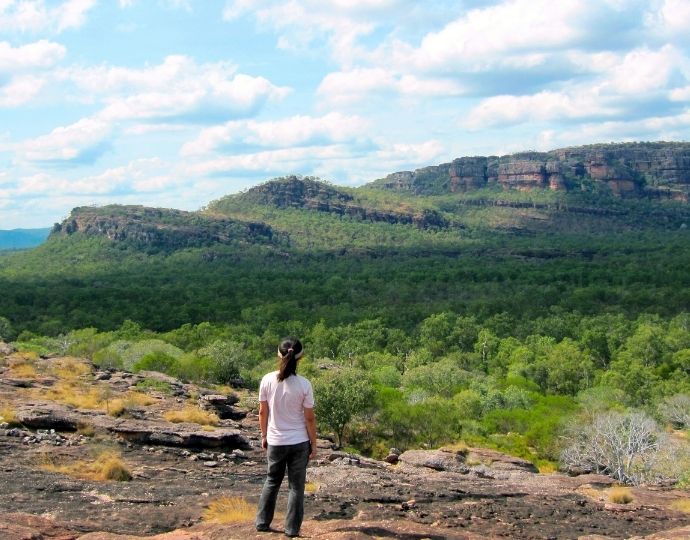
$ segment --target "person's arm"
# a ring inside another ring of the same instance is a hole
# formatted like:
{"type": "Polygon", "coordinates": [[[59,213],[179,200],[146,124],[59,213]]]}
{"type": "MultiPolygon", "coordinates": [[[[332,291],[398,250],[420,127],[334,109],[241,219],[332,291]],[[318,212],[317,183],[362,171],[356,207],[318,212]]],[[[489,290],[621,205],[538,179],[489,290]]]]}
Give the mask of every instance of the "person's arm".
{"type": "Polygon", "coordinates": [[[309,459],[314,459],[317,453],[316,438],[316,420],[314,410],[313,408],[308,408],[304,407],[304,416],[311,447],[311,451],[309,459]]]}
{"type": "Polygon", "coordinates": [[[259,420],[261,432],[261,446],[263,449],[267,449],[267,434],[269,414],[269,407],[267,401],[260,401],[259,414],[259,420]]]}

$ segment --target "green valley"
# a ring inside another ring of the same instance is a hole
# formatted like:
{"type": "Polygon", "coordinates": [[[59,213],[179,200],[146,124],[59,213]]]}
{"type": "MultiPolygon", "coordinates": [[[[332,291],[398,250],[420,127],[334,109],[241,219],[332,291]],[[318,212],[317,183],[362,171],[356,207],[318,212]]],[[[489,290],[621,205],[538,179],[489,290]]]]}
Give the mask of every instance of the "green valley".
{"type": "MultiPolygon", "coordinates": [[[[132,369],[158,369],[186,378],[224,384],[242,378],[249,388],[274,364],[275,344],[285,334],[301,336],[309,353],[301,369],[324,389],[364,382],[369,405],[354,415],[344,434],[345,443],[369,454],[382,455],[389,446],[433,446],[465,440],[494,446],[545,464],[558,460],[567,426],[602,412],[641,409],[664,423],[690,428],[662,412],[690,392],[690,209],[682,196],[687,190],[684,173],[655,177],[637,172],[627,157],[630,147],[619,145],[603,179],[579,170],[571,148],[556,168],[554,159],[538,155],[542,180],[524,158],[496,163],[497,179],[481,185],[476,161],[430,171],[396,175],[359,188],[343,188],[309,177],[284,177],[212,202],[198,212],[118,206],[76,208],[66,221],[54,227],[48,242],[30,251],[0,254],[0,337],[41,355],[56,352],[89,356],[96,363],[132,369]],[[566,188],[549,178],[558,170],[566,188]],[[524,188],[528,178],[538,184],[524,188]]],[[[480,174],[492,179],[490,160],[480,174]]]]}

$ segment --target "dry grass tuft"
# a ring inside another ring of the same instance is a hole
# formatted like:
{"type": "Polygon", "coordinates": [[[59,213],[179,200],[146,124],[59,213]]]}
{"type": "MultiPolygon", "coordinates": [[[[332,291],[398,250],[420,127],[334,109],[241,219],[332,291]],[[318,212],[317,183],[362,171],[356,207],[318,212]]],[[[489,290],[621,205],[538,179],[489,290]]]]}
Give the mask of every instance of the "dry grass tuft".
{"type": "Polygon", "coordinates": [[[97,481],[128,481],[132,479],[131,473],[121,458],[120,455],[112,451],[104,451],[93,461],[89,462],[85,461],[75,461],[71,463],[63,464],[56,463],[49,455],[45,454],[43,460],[40,466],[44,470],[83,479],[97,481]]]}
{"type": "Polygon", "coordinates": [[[114,454],[104,454],[96,461],[95,466],[99,477],[104,480],[123,481],[128,481],[132,479],[131,473],[118,455],[114,454]]]}
{"type": "Polygon", "coordinates": [[[256,508],[248,503],[243,497],[223,497],[210,503],[208,507],[203,513],[202,518],[204,521],[223,524],[234,523],[250,523],[254,521],[256,512],[256,508]]]}
{"type": "Polygon", "coordinates": [[[306,482],[305,485],[305,493],[311,493],[311,494],[315,493],[319,490],[320,486],[318,483],[312,482],[306,482]]]}
{"type": "Polygon", "coordinates": [[[553,474],[557,472],[558,468],[557,464],[551,462],[546,461],[538,463],[538,470],[540,474],[553,474]]]}
{"type": "Polygon", "coordinates": [[[690,498],[680,499],[675,501],[669,505],[670,508],[684,513],[690,513],[690,498]]]}
{"type": "Polygon", "coordinates": [[[444,452],[453,453],[458,455],[467,456],[471,448],[463,441],[459,441],[441,448],[439,449],[444,452]]]}
{"type": "Polygon", "coordinates": [[[9,404],[4,403],[0,403],[0,421],[4,422],[12,426],[19,424],[14,408],[9,404]]]}
{"type": "Polygon", "coordinates": [[[103,410],[112,416],[120,416],[127,408],[139,406],[147,406],[155,403],[156,399],[142,392],[130,391],[124,394],[113,394],[112,390],[106,385],[93,384],[87,381],[76,379],[60,380],[51,388],[46,391],[41,391],[34,393],[34,397],[47,399],[79,409],[103,410]]]}
{"type": "Polygon", "coordinates": [[[37,378],[39,374],[34,366],[30,364],[26,363],[19,363],[21,364],[16,364],[10,367],[10,377],[20,379],[33,379],[37,378]]]}
{"type": "Polygon", "coordinates": [[[105,402],[104,390],[101,386],[86,385],[68,381],[60,381],[45,393],[45,398],[77,408],[84,409],[104,409],[105,402]]]}
{"type": "Polygon", "coordinates": [[[608,490],[608,498],[609,502],[619,504],[628,504],[633,501],[633,497],[632,493],[629,488],[621,487],[613,487],[608,490]]]}
{"type": "Polygon", "coordinates": [[[129,391],[124,396],[108,400],[104,402],[107,413],[112,416],[121,416],[128,408],[140,406],[147,406],[156,402],[156,400],[144,393],[133,391],[129,391]]]}
{"type": "Polygon", "coordinates": [[[91,374],[91,367],[82,360],[70,357],[65,357],[63,358],[59,358],[52,361],[49,370],[50,374],[61,380],[70,381],[74,381],[83,378],[91,374]]]}
{"type": "Polygon", "coordinates": [[[590,498],[597,501],[603,501],[602,492],[603,491],[593,488],[591,485],[579,486],[576,491],[581,494],[590,498]]]}
{"type": "Polygon", "coordinates": [[[80,423],[77,426],[77,434],[90,438],[95,436],[96,430],[94,426],[90,424],[80,423]]]}
{"type": "Polygon", "coordinates": [[[36,358],[30,357],[24,354],[17,354],[6,359],[5,363],[9,370],[9,377],[21,379],[33,379],[37,378],[39,374],[35,366],[36,358]]]}
{"type": "Polygon", "coordinates": [[[163,416],[167,421],[175,423],[195,423],[201,425],[217,425],[220,421],[219,417],[216,414],[206,411],[194,406],[188,406],[181,410],[171,410],[166,412],[163,416]]]}

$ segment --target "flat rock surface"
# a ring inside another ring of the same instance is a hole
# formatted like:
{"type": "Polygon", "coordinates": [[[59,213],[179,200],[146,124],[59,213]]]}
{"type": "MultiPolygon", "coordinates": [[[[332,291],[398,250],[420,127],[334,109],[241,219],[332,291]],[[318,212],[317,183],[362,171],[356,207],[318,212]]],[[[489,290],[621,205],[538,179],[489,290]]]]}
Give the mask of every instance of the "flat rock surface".
{"type": "MultiPolygon", "coordinates": [[[[113,418],[102,411],[75,409],[46,400],[42,392],[56,381],[30,380],[31,386],[3,385],[4,372],[0,374],[0,402],[11,403],[25,425],[0,431],[0,540],[58,539],[107,540],[153,537],[163,540],[277,538],[279,534],[257,534],[251,525],[252,515],[244,516],[244,523],[220,525],[203,522],[202,515],[214,500],[234,495],[256,505],[265,473],[265,455],[259,447],[258,419],[254,411],[237,409],[247,416],[240,421],[223,420],[216,430],[192,424],[172,424],[161,419],[163,411],[183,406],[195,389],[171,383],[177,393],[156,396],[152,403],[132,412],[136,417],[113,418]],[[118,453],[134,477],[128,482],[85,480],[46,466],[55,463],[87,463],[104,450],[118,453]]],[[[608,477],[593,475],[538,474],[531,463],[487,449],[407,450],[396,465],[330,450],[326,441],[319,441],[319,456],[308,468],[304,537],[332,539],[368,538],[451,539],[507,538],[516,539],[605,539],[644,538],[651,540],[690,538],[690,515],[669,509],[673,501],[690,498],[689,491],[640,487],[632,489],[633,503],[612,506],[605,491],[612,483],[608,477]]],[[[112,392],[129,390],[135,375],[113,372],[108,379],[98,379],[99,384],[115,384],[112,392]]],[[[287,486],[283,486],[277,509],[284,512],[287,486]]],[[[280,519],[275,520],[276,531],[283,529],[280,519]]]]}

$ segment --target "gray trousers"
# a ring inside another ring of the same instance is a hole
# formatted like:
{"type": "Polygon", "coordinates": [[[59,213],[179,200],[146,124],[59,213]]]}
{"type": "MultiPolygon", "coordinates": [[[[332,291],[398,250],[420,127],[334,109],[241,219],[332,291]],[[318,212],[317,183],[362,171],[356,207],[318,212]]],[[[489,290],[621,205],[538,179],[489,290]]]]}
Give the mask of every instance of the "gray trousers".
{"type": "Polygon", "coordinates": [[[257,530],[267,530],[270,526],[273,519],[278,493],[287,467],[288,479],[288,501],[284,527],[285,534],[296,536],[299,532],[303,519],[304,511],[303,506],[307,464],[311,450],[310,441],[292,445],[268,446],[267,453],[267,476],[261,494],[255,523],[257,530]]]}

